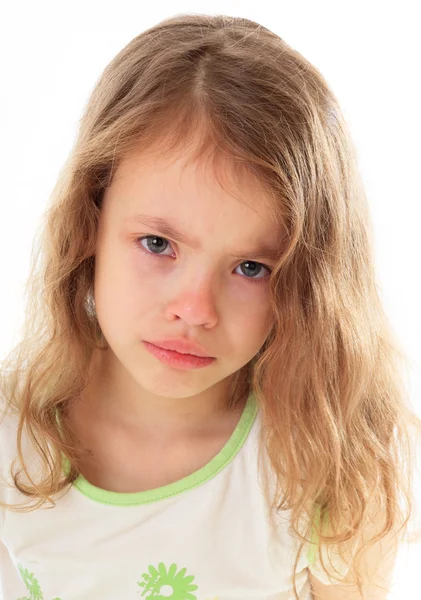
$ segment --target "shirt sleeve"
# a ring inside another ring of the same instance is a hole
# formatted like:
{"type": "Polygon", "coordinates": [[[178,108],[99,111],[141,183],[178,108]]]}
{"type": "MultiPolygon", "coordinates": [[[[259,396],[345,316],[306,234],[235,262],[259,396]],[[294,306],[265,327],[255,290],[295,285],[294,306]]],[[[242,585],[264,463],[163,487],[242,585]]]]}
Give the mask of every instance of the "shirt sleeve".
{"type": "Polygon", "coordinates": [[[319,557],[318,548],[314,545],[312,545],[309,550],[309,562],[308,569],[316,578],[326,585],[330,585],[338,583],[338,579],[342,580],[347,576],[352,559],[352,554],[349,559],[350,560],[343,559],[335,547],[327,549],[326,545],[323,546],[321,551],[324,565],[329,572],[329,574],[324,568],[319,557]],[[333,574],[336,579],[332,578],[333,574]]]}
{"type": "Polygon", "coordinates": [[[308,568],[314,577],[326,585],[338,584],[338,579],[343,580],[349,572],[349,569],[357,549],[358,540],[350,540],[349,544],[344,544],[345,548],[343,552],[343,558],[336,547],[331,545],[323,544],[321,551],[324,567],[319,556],[319,548],[317,543],[318,539],[316,533],[313,529],[312,540],[314,543],[308,544],[308,550],[307,554],[308,562],[308,568]]]}
{"type": "MultiPolygon", "coordinates": [[[[5,413],[6,409],[6,401],[0,389],[0,499],[2,503],[7,501],[7,497],[6,490],[8,486],[7,479],[7,466],[10,460],[10,427],[8,417],[5,413]]],[[[5,515],[5,508],[1,503],[0,508],[0,542],[1,544],[3,527],[5,515]]]]}

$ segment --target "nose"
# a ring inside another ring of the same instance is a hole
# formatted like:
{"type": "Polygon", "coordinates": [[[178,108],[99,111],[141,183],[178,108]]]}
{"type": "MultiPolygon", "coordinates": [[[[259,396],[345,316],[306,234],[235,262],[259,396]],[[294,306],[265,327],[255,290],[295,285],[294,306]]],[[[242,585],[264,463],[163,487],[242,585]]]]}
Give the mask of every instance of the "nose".
{"type": "Polygon", "coordinates": [[[178,280],[170,300],[165,307],[165,316],[167,320],[181,319],[191,326],[202,325],[209,327],[214,326],[217,321],[217,313],[215,301],[216,287],[215,280],[209,272],[204,273],[203,264],[199,274],[197,267],[194,271],[186,272],[184,275],[178,274],[178,280]]]}

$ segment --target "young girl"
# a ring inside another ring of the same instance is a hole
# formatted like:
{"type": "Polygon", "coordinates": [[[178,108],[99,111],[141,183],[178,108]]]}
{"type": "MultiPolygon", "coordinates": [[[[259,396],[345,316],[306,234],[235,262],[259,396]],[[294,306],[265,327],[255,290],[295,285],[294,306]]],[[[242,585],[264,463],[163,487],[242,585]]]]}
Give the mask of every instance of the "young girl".
{"type": "Polygon", "coordinates": [[[283,600],[385,598],[399,540],[411,514],[411,425],[418,434],[421,426],[407,399],[399,362],[404,357],[382,307],[375,278],[370,219],[353,145],[338,103],[319,71],[270,30],[248,19],[193,14],[169,18],[136,37],[110,62],[95,88],[82,119],[76,144],[53,192],[42,243],[28,282],[28,304],[23,339],[2,364],[0,580],[4,600],[128,600],[140,597],[179,600],[283,600]]]}

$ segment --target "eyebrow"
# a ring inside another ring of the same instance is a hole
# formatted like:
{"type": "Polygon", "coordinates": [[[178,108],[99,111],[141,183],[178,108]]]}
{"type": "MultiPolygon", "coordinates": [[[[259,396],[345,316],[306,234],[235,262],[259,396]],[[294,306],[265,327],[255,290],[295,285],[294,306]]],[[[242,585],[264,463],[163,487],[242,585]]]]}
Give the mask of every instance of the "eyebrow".
{"type": "MultiPolygon", "coordinates": [[[[178,230],[168,221],[165,218],[141,214],[135,214],[127,219],[127,221],[140,223],[149,227],[154,228],[165,236],[173,239],[178,242],[186,244],[196,249],[200,247],[199,242],[195,239],[190,237],[184,232],[178,230]]],[[[232,256],[239,259],[246,257],[252,257],[261,260],[269,260],[274,261],[279,258],[280,251],[272,246],[265,243],[263,243],[250,250],[242,250],[234,251],[232,256]]]]}

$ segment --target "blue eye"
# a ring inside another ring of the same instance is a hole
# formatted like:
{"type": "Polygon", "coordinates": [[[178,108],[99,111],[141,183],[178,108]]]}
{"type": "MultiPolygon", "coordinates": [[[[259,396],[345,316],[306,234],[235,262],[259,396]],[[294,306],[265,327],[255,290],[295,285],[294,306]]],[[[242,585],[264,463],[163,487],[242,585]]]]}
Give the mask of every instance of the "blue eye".
{"type": "MultiPolygon", "coordinates": [[[[166,243],[169,244],[169,241],[162,237],[149,235],[151,236],[146,236],[139,238],[138,237],[138,241],[147,240],[152,240],[151,244],[147,243],[147,248],[145,249],[150,250],[152,247],[154,250],[151,254],[155,254],[155,250],[162,250],[163,245],[164,247],[166,243]]],[[[156,254],[161,254],[161,252],[157,252],[156,254]]],[[[143,244],[142,247],[144,248],[143,244]]]]}
{"type": "MultiPolygon", "coordinates": [[[[136,240],[137,247],[145,254],[157,257],[161,255],[166,256],[171,256],[168,254],[163,254],[160,250],[165,251],[170,243],[167,239],[161,236],[151,235],[141,237],[136,240]],[[146,248],[142,243],[146,239],[146,248]]],[[[248,275],[247,271],[251,271],[255,274],[257,269],[258,273],[262,269],[266,269],[270,275],[272,271],[270,268],[256,261],[247,260],[239,265],[245,275],[248,275]]],[[[246,276],[245,278],[254,283],[260,283],[268,280],[269,276],[259,277],[252,277],[246,276]]]]}

